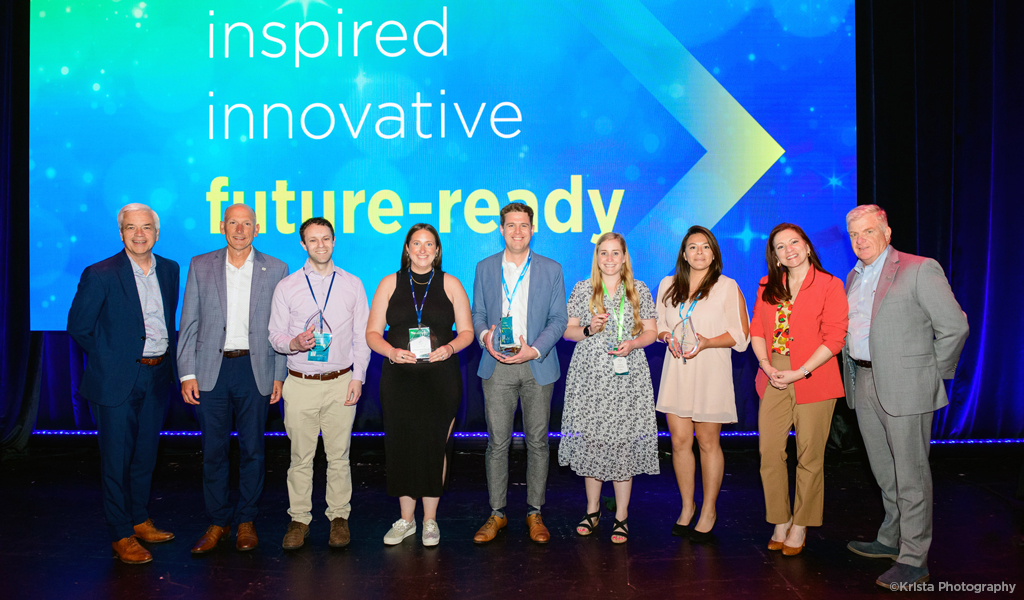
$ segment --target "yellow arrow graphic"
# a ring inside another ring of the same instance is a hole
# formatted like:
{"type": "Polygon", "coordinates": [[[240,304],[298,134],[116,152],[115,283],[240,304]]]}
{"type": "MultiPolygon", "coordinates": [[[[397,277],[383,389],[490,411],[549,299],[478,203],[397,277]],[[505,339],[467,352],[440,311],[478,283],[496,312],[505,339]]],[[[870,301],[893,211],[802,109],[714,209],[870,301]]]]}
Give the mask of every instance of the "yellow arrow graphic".
{"type": "Polygon", "coordinates": [[[588,28],[637,79],[705,149],[706,153],[627,235],[627,239],[640,240],[657,255],[645,257],[659,265],[673,264],[682,233],[691,225],[714,226],[783,154],[784,150],[666,28],[638,0],[567,0],[588,28]]]}

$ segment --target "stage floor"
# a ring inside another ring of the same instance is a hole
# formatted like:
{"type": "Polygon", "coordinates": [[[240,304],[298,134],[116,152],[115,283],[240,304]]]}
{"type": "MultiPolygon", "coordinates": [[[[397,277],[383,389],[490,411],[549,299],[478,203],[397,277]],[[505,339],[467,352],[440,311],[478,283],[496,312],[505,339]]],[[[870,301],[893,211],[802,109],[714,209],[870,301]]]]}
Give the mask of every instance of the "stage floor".
{"type": "MultiPolygon", "coordinates": [[[[319,451],[314,489],[314,520],[306,547],[292,553],[281,550],[280,542],[288,521],[285,475],[288,464],[287,440],[268,440],[267,478],[257,525],[261,547],[247,554],[234,551],[233,542],[210,554],[194,558],[188,550],[209,524],[203,506],[200,451],[194,439],[164,442],[149,509],[158,526],[176,532],[175,541],[151,546],[154,562],[132,567],[112,558],[102,511],[95,440],[77,441],[75,445],[35,440],[27,456],[8,457],[0,466],[0,598],[192,599],[271,598],[305,599],[348,598],[596,598],[661,597],[842,598],[887,593],[873,582],[892,562],[862,558],[845,550],[848,539],[872,540],[883,513],[878,492],[864,459],[857,455],[830,455],[826,472],[825,524],[811,531],[804,553],[793,558],[765,549],[772,530],[765,522],[755,438],[726,440],[726,475],[718,505],[717,542],[701,546],[668,534],[681,506],[669,456],[663,451],[660,475],[635,478],[630,513],[630,540],[622,547],[610,543],[611,514],[604,512],[597,535],[580,539],[573,529],[586,509],[582,480],[567,468],[557,467],[557,441],[553,445],[545,518],[553,538],[543,547],[528,540],[525,523],[525,451],[513,450],[508,529],[489,545],[475,546],[471,537],[488,515],[482,445],[469,439],[457,442],[450,489],[439,504],[440,546],[424,549],[418,535],[395,547],[384,547],[381,538],[398,515],[398,500],[386,496],[382,440],[362,437],[353,441],[352,466],[355,488],[351,521],[352,543],[347,549],[331,550],[327,545],[329,523],[324,515],[324,458],[319,451]]],[[[1024,445],[934,447],[932,461],[935,485],[935,530],[930,563],[933,584],[1023,583],[1024,550],[1021,546],[1022,503],[1015,498],[1024,445]]]]}

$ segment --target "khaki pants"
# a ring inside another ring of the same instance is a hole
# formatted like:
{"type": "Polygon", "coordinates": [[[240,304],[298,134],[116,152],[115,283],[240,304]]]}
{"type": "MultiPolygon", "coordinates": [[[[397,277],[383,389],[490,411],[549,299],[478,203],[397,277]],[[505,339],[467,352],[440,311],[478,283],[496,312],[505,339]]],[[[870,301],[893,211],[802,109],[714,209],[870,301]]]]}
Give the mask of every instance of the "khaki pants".
{"type": "MultiPolygon", "coordinates": [[[[824,487],[824,451],[829,434],[832,415],[836,400],[832,399],[806,404],[796,404],[793,383],[781,391],[768,384],[759,411],[759,446],[761,457],[760,472],[765,493],[766,519],[771,524],[785,524],[792,515],[794,524],[804,526],[820,526],[822,522],[824,487]],[[796,470],[795,501],[791,514],[786,447],[790,428],[795,429],[798,464],[796,470]]],[[[779,370],[790,370],[790,357],[772,353],[772,365],[779,370]]]]}
{"type": "Polygon", "coordinates": [[[293,520],[307,524],[311,523],[313,460],[321,431],[328,463],[326,493],[328,520],[339,517],[348,518],[351,510],[352,483],[349,455],[351,433],[357,407],[344,405],[351,376],[350,372],[334,380],[324,381],[302,379],[289,375],[284,382],[283,393],[285,429],[291,442],[291,460],[287,475],[287,484],[290,506],[288,513],[293,520]]]}

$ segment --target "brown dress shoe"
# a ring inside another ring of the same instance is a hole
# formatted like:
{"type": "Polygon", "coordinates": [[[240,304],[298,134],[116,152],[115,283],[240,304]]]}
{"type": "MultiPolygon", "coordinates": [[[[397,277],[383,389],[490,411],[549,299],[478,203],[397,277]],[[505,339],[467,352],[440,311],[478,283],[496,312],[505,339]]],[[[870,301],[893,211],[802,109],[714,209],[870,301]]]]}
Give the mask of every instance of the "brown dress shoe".
{"type": "Polygon", "coordinates": [[[506,527],[508,518],[491,515],[482,527],[476,533],[473,539],[474,543],[480,544],[492,541],[500,530],[506,527]]]}
{"type": "Polygon", "coordinates": [[[527,516],[527,523],[531,540],[537,543],[548,543],[550,540],[550,532],[544,524],[541,516],[538,512],[527,516]]]}
{"type": "Polygon", "coordinates": [[[289,524],[285,535],[282,542],[282,548],[286,550],[294,550],[302,547],[309,534],[309,526],[303,523],[292,520],[289,524]]]}
{"type": "Polygon", "coordinates": [[[253,523],[251,522],[240,523],[237,528],[236,539],[236,549],[240,551],[248,551],[254,549],[258,546],[258,538],[253,523]]]}
{"type": "Polygon", "coordinates": [[[214,550],[219,542],[230,535],[230,526],[222,527],[211,524],[201,538],[196,542],[191,550],[192,554],[202,554],[214,550]]]}
{"type": "Polygon", "coordinates": [[[151,562],[153,558],[150,552],[140,545],[133,535],[112,543],[113,552],[116,557],[126,564],[142,564],[151,562]]]}
{"type": "Polygon", "coordinates": [[[149,543],[159,543],[169,541],[174,539],[174,534],[170,532],[158,529],[150,518],[142,523],[134,526],[135,537],[149,543]]]}
{"type": "Polygon", "coordinates": [[[350,532],[347,519],[339,517],[332,520],[329,539],[329,547],[338,548],[346,547],[350,542],[350,532]]]}

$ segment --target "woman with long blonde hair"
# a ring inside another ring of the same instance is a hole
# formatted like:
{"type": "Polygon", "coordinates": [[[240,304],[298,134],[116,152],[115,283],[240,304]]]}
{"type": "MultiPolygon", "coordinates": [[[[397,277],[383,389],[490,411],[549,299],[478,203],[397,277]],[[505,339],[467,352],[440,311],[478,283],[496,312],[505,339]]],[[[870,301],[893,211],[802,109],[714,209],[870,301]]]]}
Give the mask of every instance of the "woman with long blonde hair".
{"type": "Polygon", "coordinates": [[[567,374],[558,462],[584,477],[587,502],[586,515],[577,528],[577,534],[586,536],[595,532],[601,517],[599,505],[603,482],[612,480],[616,505],[611,541],[620,545],[628,539],[628,509],[633,475],[658,474],[657,433],[651,375],[643,348],[654,342],[656,335],[656,311],[650,291],[644,283],[633,279],[631,263],[625,240],[619,233],[609,232],[599,238],[595,247],[590,278],[576,283],[568,301],[569,322],[563,338],[577,342],[567,374]]]}

